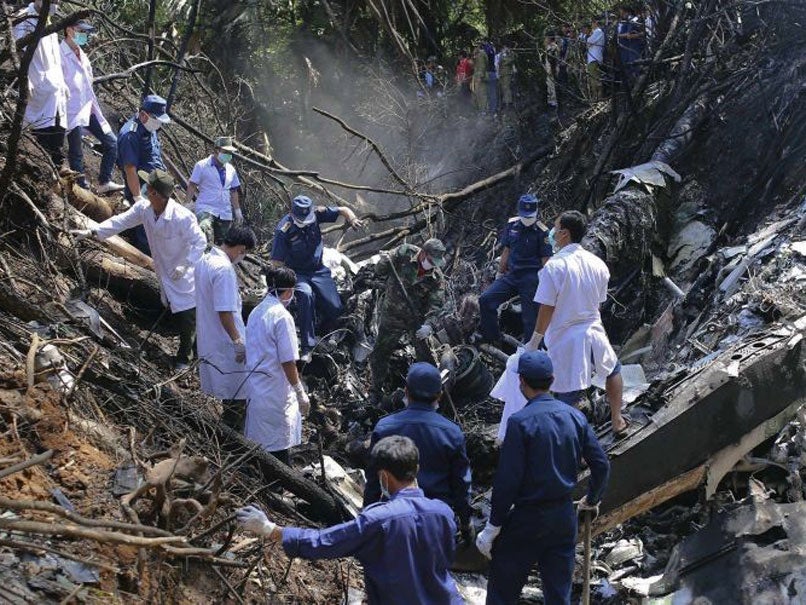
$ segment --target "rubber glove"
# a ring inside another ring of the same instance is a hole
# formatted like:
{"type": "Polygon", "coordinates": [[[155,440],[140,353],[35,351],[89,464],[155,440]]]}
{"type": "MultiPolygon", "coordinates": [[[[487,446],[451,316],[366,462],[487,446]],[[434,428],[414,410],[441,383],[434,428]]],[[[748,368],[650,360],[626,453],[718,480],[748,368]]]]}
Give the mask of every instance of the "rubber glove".
{"type": "Polygon", "coordinates": [[[148,202],[148,198],[141,194],[139,195],[134,197],[133,200],[135,204],[137,203],[144,202],[148,202]]]}
{"type": "Polygon", "coordinates": [[[277,529],[277,525],[269,520],[263,511],[254,506],[247,506],[236,510],[236,519],[243,529],[260,536],[269,536],[277,529]]]}
{"type": "Polygon", "coordinates": [[[310,400],[308,395],[305,390],[303,383],[301,381],[292,386],[295,392],[302,416],[306,418],[310,410],[310,400]]]}
{"type": "Polygon", "coordinates": [[[240,338],[233,342],[234,351],[235,355],[235,361],[238,363],[244,363],[246,358],[246,351],[245,344],[241,338],[240,338]]]}
{"type": "Polygon", "coordinates": [[[583,498],[576,502],[575,504],[579,512],[589,511],[591,514],[591,519],[595,519],[599,513],[599,503],[592,505],[588,502],[587,497],[583,497],[583,498]]]}
{"type": "Polygon", "coordinates": [[[483,555],[489,559],[491,558],[491,550],[494,542],[502,528],[492,525],[488,522],[482,532],[477,535],[476,540],[476,545],[478,549],[483,555]]]}
{"type": "Polygon", "coordinates": [[[184,276],[187,271],[187,267],[184,265],[180,265],[176,267],[171,275],[171,280],[176,281],[180,279],[184,276]]]}
{"type": "Polygon", "coordinates": [[[429,324],[423,324],[415,333],[416,338],[419,340],[423,340],[427,338],[433,334],[433,330],[429,324]]]}
{"type": "Polygon", "coordinates": [[[95,233],[92,229],[78,229],[74,230],[70,230],[69,232],[73,237],[75,242],[77,243],[89,237],[94,237],[95,233]]]}
{"type": "Polygon", "coordinates": [[[243,221],[244,219],[242,210],[240,208],[236,208],[235,210],[234,208],[234,221],[236,225],[240,225],[243,221]]]}
{"type": "Polygon", "coordinates": [[[538,350],[543,340],[544,336],[542,333],[534,332],[530,340],[525,346],[525,351],[530,352],[538,350]]]}

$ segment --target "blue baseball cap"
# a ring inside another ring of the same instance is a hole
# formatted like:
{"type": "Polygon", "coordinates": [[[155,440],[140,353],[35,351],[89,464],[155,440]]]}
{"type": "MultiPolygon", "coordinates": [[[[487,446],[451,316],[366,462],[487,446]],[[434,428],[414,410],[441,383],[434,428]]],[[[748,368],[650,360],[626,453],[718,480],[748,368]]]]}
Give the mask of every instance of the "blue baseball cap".
{"type": "Polygon", "coordinates": [[[165,99],[157,95],[152,94],[145,97],[140,108],[150,114],[164,124],[170,123],[171,119],[166,112],[167,103],[165,99]]]}
{"type": "Polygon", "coordinates": [[[302,223],[307,225],[312,223],[316,220],[315,211],[312,200],[306,196],[298,196],[293,199],[292,212],[293,218],[302,223]]]}
{"type": "Polygon", "coordinates": [[[430,402],[435,400],[442,390],[442,380],[439,370],[432,364],[425,362],[418,362],[411,365],[407,374],[406,385],[409,393],[413,398],[426,400],[430,402]]]}
{"type": "Polygon", "coordinates": [[[538,198],[531,194],[523,194],[518,201],[518,213],[520,217],[529,218],[536,216],[538,209],[538,198]]]}
{"type": "Polygon", "coordinates": [[[545,380],[553,377],[553,365],[549,357],[545,351],[531,351],[521,355],[518,362],[518,374],[529,380],[545,380]]]}

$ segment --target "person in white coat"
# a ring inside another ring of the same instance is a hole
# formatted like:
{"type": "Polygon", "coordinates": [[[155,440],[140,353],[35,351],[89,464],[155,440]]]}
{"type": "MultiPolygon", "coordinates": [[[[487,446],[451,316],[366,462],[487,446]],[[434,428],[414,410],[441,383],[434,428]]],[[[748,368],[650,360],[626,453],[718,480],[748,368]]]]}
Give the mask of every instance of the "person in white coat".
{"type": "Polygon", "coordinates": [[[284,266],[273,265],[266,269],[268,295],[249,315],[246,330],[246,354],[249,371],[248,386],[248,401],[244,436],[257,442],[267,451],[286,464],[290,462],[289,449],[301,443],[302,417],[309,413],[310,401],[298,372],[296,363],[299,358],[299,346],[294,321],[286,307],[293,301],[296,276],[293,270],[284,266]]]}
{"type": "MultiPolygon", "coordinates": [[[[67,121],[67,99],[68,93],[62,70],[58,36],[55,32],[41,38],[38,43],[28,70],[28,98],[24,119],[25,125],[30,127],[41,146],[47,151],[57,169],[61,168],[64,158],[63,148],[67,121]]],[[[37,24],[42,6],[41,0],[36,0],[15,16],[16,25],[12,28],[14,39],[18,40],[33,32],[37,24]]],[[[50,15],[55,14],[59,6],[59,0],[52,0],[50,6],[50,15]]]]}
{"type": "Polygon", "coordinates": [[[194,277],[196,308],[197,355],[199,362],[200,387],[202,391],[222,400],[223,407],[222,422],[237,431],[242,432],[246,401],[246,365],[245,327],[242,314],[242,304],[235,267],[257,243],[254,231],[249,227],[236,226],[229,230],[221,246],[210,247],[195,266],[194,277]]]}
{"type": "Polygon", "coordinates": [[[233,221],[237,225],[243,222],[243,215],[240,205],[240,181],[236,170],[231,161],[236,149],[233,145],[232,137],[217,137],[216,142],[216,152],[195,164],[188,183],[187,196],[189,200],[196,199],[195,211],[201,228],[210,242],[220,244],[233,221]]]}
{"type": "Polygon", "coordinates": [[[620,374],[621,366],[608,338],[601,320],[600,305],[607,300],[607,287],[610,275],[607,266],[600,258],[584,249],[580,244],[587,230],[587,219],[579,211],[567,211],[558,216],[548,238],[556,252],[540,272],[540,281],[534,300],[541,305],[534,333],[526,347],[527,352],[536,350],[545,336],[545,345],[555,370],[552,388],[556,398],[571,405],[577,405],[592,384],[604,384],[611,414],[612,429],[617,436],[627,431],[627,421],[621,413],[623,390],[623,381],[620,374]]]}
{"type": "Polygon", "coordinates": [[[109,123],[104,116],[93,88],[93,71],[88,57],[82,48],[89,41],[89,34],[94,32],[95,28],[86,21],[80,21],[74,25],[65,27],[65,39],[61,42],[62,66],[65,82],[69,91],[67,106],[67,125],[68,159],[71,170],[80,173],[78,184],[85,189],[89,188],[85,177],[82,144],[82,135],[85,128],[101,143],[102,153],[97,192],[101,194],[122,191],[123,185],[113,182],[111,176],[117,157],[117,139],[109,123]]]}
{"type": "Polygon", "coordinates": [[[71,230],[77,241],[92,235],[102,241],[127,229],[142,225],[152,252],[154,268],[160,283],[163,306],[169,306],[179,335],[179,346],[175,358],[175,369],[184,371],[189,365],[195,328],[195,314],[194,267],[204,253],[207,243],[193,213],[171,198],[175,185],[174,177],[158,168],[149,174],[142,171],[138,174],[147,184],[148,201],[140,200],[125,212],[107,219],[93,229],[71,230]]]}

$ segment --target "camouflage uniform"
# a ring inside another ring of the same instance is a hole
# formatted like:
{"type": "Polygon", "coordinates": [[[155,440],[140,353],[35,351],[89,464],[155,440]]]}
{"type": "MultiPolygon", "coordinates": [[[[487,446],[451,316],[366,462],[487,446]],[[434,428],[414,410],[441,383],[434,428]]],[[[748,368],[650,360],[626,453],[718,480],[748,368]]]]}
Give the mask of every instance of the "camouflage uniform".
{"type": "Polygon", "coordinates": [[[434,318],[444,304],[444,278],[442,272],[436,267],[418,278],[419,264],[417,257],[422,249],[410,244],[404,244],[399,247],[387,258],[383,258],[376,267],[376,274],[382,277],[387,277],[385,295],[380,308],[380,318],[376,342],[370,358],[370,363],[374,392],[380,393],[388,371],[389,360],[392,354],[399,346],[401,337],[408,331],[417,352],[417,358],[426,360],[432,355],[424,341],[418,341],[413,334],[420,326],[434,318]],[[417,312],[413,312],[390,267],[392,262],[417,312]]]}

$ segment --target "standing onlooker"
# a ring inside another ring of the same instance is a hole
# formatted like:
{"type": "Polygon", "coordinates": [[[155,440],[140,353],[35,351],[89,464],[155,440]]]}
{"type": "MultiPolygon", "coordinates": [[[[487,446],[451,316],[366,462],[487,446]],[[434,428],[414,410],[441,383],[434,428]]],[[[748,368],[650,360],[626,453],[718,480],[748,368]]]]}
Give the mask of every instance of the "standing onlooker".
{"type": "Polygon", "coordinates": [[[548,35],[545,38],[545,56],[544,67],[546,75],[547,103],[549,107],[557,108],[557,100],[557,95],[555,83],[558,75],[559,55],[560,50],[555,40],[554,36],[548,35]]]}
{"type": "Polygon", "coordinates": [[[515,61],[514,53],[506,42],[501,51],[496,58],[498,74],[498,81],[501,91],[502,108],[507,108],[512,106],[513,102],[512,83],[513,77],[517,72],[515,61]]]}
{"type": "Polygon", "coordinates": [[[222,400],[223,409],[222,422],[237,431],[242,431],[247,397],[245,363],[246,359],[245,328],[242,313],[242,303],[234,266],[242,260],[245,254],[256,246],[256,236],[249,227],[235,226],[228,231],[221,246],[210,247],[196,264],[194,274],[196,307],[197,356],[199,360],[200,387],[202,391],[222,400]]]}
{"type": "Polygon", "coordinates": [[[105,118],[93,89],[93,70],[88,57],[81,47],[87,44],[90,34],[95,31],[94,27],[86,21],[80,21],[74,25],[65,27],[65,37],[61,44],[62,66],[65,82],[69,91],[67,107],[67,123],[68,159],[70,168],[80,174],[77,183],[85,189],[89,188],[84,172],[82,141],[84,127],[101,143],[102,154],[97,191],[100,195],[124,190],[124,186],[111,180],[117,157],[117,140],[109,123],[105,118]]]}
{"type": "Polygon", "coordinates": [[[290,463],[290,448],[300,444],[302,435],[302,417],[307,415],[311,404],[297,369],[298,344],[294,320],[286,308],[293,300],[296,277],[292,269],[282,266],[271,266],[266,269],[268,292],[266,298],[250,313],[246,328],[246,357],[249,370],[248,385],[248,401],[244,436],[257,442],[267,451],[286,464],[290,463]]]}
{"type": "Polygon", "coordinates": [[[488,103],[490,113],[494,115],[497,114],[499,102],[498,85],[497,68],[497,54],[494,45],[489,40],[484,43],[484,49],[487,56],[487,81],[488,103]]]}
{"type": "Polygon", "coordinates": [[[617,44],[619,61],[625,84],[629,84],[636,76],[638,72],[638,68],[634,63],[641,58],[641,49],[643,36],[640,26],[635,20],[631,9],[625,5],[620,8],[620,17],[617,27],[617,44]]]}
{"type": "Polygon", "coordinates": [[[459,54],[459,60],[456,67],[456,72],[455,81],[462,99],[468,99],[471,93],[470,88],[470,83],[473,76],[474,68],[473,63],[464,49],[459,54]]]}
{"type": "MultiPolygon", "coordinates": [[[[58,171],[64,160],[63,146],[67,124],[67,90],[62,69],[58,37],[55,32],[41,38],[38,43],[28,70],[28,101],[25,109],[24,124],[31,127],[32,131],[39,143],[50,156],[58,171]]],[[[13,38],[18,40],[33,32],[37,25],[42,5],[41,0],[35,0],[14,17],[19,20],[13,28],[13,38]]],[[[59,0],[52,0],[50,6],[50,15],[54,15],[59,7],[59,0]]]]}
{"type": "Polygon", "coordinates": [[[572,37],[571,25],[565,24],[562,27],[562,35],[560,39],[559,50],[559,57],[557,78],[557,82],[560,86],[561,92],[565,92],[564,89],[568,87],[569,82],[568,71],[568,64],[570,56],[572,37]]]}
{"type": "Polygon", "coordinates": [[[196,163],[189,180],[187,190],[187,200],[196,199],[195,212],[202,230],[210,243],[221,244],[234,218],[236,226],[243,221],[239,195],[240,183],[237,171],[231,163],[235,148],[232,144],[232,137],[218,137],[215,142],[215,153],[196,163]]]}
{"type": "Polygon", "coordinates": [[[599,17],[593,17],[591,23],[591,30],[590,34],[583,33],[579,37],[580,40],[586,43],[587,50],[586,57],[586,66],[588,81],[588,85],[589,101],[596,102],[602,98],[602,72],[601,68],[604,57],[605,35],[599,24],[599,17]]]}
{"type": "Polygon", "coordinates": [[[474,55],[473,62],[474,68],[472,80],[472,89],[475,108],[483,114],[486,113],[489,107],[489,102],[487,90],[488,84],[488,66],[489,60],[483,42],[479,42],[474,55]]]}
{"type": "Polygon", "coordinates": [[[644,39],[643,50],[642,54],[646,55],[646,58],[651,58],[651,54],[654,50],[655,32],[655,19],[650,9],[644,6],[641,10],[641,14],[643,22],[644,39]]]}

